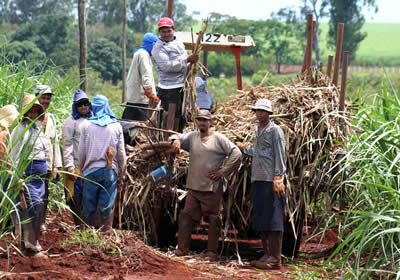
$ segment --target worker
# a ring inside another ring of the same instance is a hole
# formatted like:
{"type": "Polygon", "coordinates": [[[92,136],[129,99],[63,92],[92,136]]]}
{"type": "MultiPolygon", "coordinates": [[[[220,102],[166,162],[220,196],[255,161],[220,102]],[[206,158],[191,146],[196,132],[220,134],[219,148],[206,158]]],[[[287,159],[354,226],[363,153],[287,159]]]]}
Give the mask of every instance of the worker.
{"type": "Polygon", "coordinates": [[[13,105],[6,105],[0,108],[0,167],[3,167],[4,169],[9,168],[11,161],[9,154],[10,147],[9,136],[10,131],[9,130],[12,125],[19,115],[17,108],[13,105]]]}
{"type": "MultiPolygon", "coordinates": [[[[150,99],[156,102],[160,101],[156,95],[156,91],[152,68],[153,66],[151,58],[151,52],[158,37],[152,33],[146,33],[143,38],[143,44],[136,48],[128,74],[127,79],[127,93],[126,95],[127,105],[148,108],[150,99]]],[[[147,114],[146,110],[135,108],[126,107],[123,114],[122,118],[125,119],[143,121],[147,120],[147,114]]]]}
{"type": "Polygon", "coordinates": [[[66,172],[69,172],[64,175],[64,183],[66,192],[66,201],[73,212],[73,214],[75,225],[80,225],[82,220],[81,210],[82,206],[82,178],[75,176],[80,174],[78,159],[78,148],[80,133],[80,126],[83,120],[93,116],[93,114],[88,96],[83,90],[79,89],[74,93],[72,108],[72,114],[64,121],[62,129],[62,141],[63,147],[62,151],[63,155],[63,167],[66,172]]]}
{"type": "Polygon", "coordinates": [[[57,132],[57,125],[55,116],[51,113],[47,111],[51,101],[53,94],[52,89],[47,85],[39,85],[35,91],[35,95],[39,97],[38,101],[43,107],[45,112],[43,121],[42,122],[42,128],[46,137],[50,140],[51,144],[49,150],[49,155],[47,159],[48,175],[48,180],[45,181],[45,194],[43,212],[44,210],[41,228],[42,231],[46,231],[47,227],[45,221],[46,213],[48,204],[49,188],[49,183],[52,181],[60,181],[61,175],[59,171],[62,167],[62,161],[61,154],[57,132]]]}
{"type": "Polygon", "coordinates": [[[174,34],[174,22],[169,17],[162,17],[158,23],[159,37],[152,51],[153,57],[159,73],[159,89],[158,96],[161,100],[161,105],[164,110],[168,111],[169,104],[174,103],[176,104],[176,109],[175,116],[179,121],[175,129],[182,133],[186,121],[182,113],[182,106],[184,94],[183,91],[184,83],[189,63],[196,63],[200,56],[193,54],[187,55],[184,45],[181,41],[177,40],[174,34]]]}
{"type": "Polygon", "coordinates": [[[88,224],[107,232],[112,226],[114,204],[117,192],[117,186],[118,176],[121,181],[125,175],[126,163],[126,156],[122,128],[109,106],[107,97],[101,95],[96,95],[92,101],[92,107],[94,116],[83,121],[81,127],[81,134],[78,147],[79,168],[84,177],[83,200],[83,216],[88,224]]]}
{"type": "MultiPolygon", "coordinates": [[[[39,242],[40,228],[44,212],[45,184],[48,169],[47,165],[48,161],[49,151],[51,144],[49,138],[45,136],[41,126],[45,111],[42,105],[38,102],[33,94],[24,96],[22,110],[29,109],[25,114],[20,125],[15,127],[11,135],[11,139],[12,143],[16,143],[11,152],[11,156],[15,170],[29,161],[29,163],[25,170],[23,175],[26,179],[23,194],[27,203],[31,227],[32,232],[24,232],[24,242],[25,248],[29,253],[36,254],[43,250],[39,242]],[[24,161],[21,163],[21,158],[24,161]]],[[[17,196],[16,202],[20,202],[19,196],[17,196]]]]}
{"type": "Polygon", "coordinates": [[[207,83],[205,79],[204,81],[201,77],[197,76],[195,79],[195,84],[197,96],[196,100],[196,104],[199,109],[204,109],[210,111],[212,108],[214,104],[214,100],[213,95],[208,92],[206,87],[207,83]]]}
{"type": "Polygon", "coordinates": [[[183,256],[187,255],[190,247],[191,235],[194,223],[200,222],[201,216],[208,225],[208,248],[206,253],[206,257],[214,260],[218,258],[218,241],[220,233],[221,223],[220,212],[223,193],[222,178],[229,175],[238,165],[241,160],[241,152],[236,146],[223,135],[210,129],[211,123],[211,113],[206,110],[200,110],[196,118],[199,131],[195,131],[170,137],[172,138],[177,137],[173,142],[172,147],[172,151],[179,152],[181,148],[189,152],[189,166],[186,187],[188,190],[184,208],[179,215],[178,243],[178,247],[174,254],[177,256],[183,256]]]}
{"type": "Polygon", "coordinates": [[[252,108],[255,112],[258,123],[255,139],[252,147],[248,147],[239,142],[236,143],[243,153],[252,157],[251,181],[253,185],[253,217],[255,230],[260,233],[264,251],[264,255],[258,260],[253,261],[252,265],[261,269],[279,269],[281,265],[281,255],[283,232],[283,225],[285,201],[285,187],[283,183],[283,178],[286,169],[285,140],[282,129],[270,119],[270,115],[273,113],[271,100],[266,99],[259,99],[252,108]]]}

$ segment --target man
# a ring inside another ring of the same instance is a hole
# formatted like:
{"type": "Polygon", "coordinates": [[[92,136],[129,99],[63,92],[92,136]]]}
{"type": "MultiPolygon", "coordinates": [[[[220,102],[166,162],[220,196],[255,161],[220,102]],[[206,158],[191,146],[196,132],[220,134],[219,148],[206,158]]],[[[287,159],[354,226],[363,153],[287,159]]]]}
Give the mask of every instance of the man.
{"type": "Polygon", "coordinates": [[[175,253],[178,256],[183,256],[188,254],[191,238],[191,234],[194,222],[200,222],[201,216],[209,224],[208,235],[208,247],[206,256],[213,260],[218,257],[217,250],[221,224],[220,211],[223,193],[222,181],[222,177],[227,176],[235,169],[240,162],[241,158],[241,152],[236,146],[223,135],[210,129],[211,121],[211,113],[206,110],[200,110],[196,118],[199,130],[180,135],[172,144],[172,151],[179,152],[180,148],[187,150],[190,154],[188,175],[186,186],[188,190],[184,209],[180,212],[179,219],[179,226],[178,247],[175,253]]]}
{"type": "MultiPolygon", "coordinates": [[[[143,43],[140,47],[136,48],[128,74],[127,81],[127,105],[130,105],[147,108],[150,100],[155,102],[159,102],[159,98],[155,94],[156,91],[152,68],[153,66],[151,58],[151,52],[157,40],[157,36],[151,33],[146,33],[143,38],[143,43]]],[[[132,120],[145,121],[147,120],[146,116],[147,114],[146,110],[126,107],[123,114],[123,118],[132,120]]]]}
{"type": "Polygon", "coordinates": [[[47,209],[49,192],[49,182],[53,180],[58,181],[60,180],[61,176],[58,170],[62,167],[62,163],[61,154],[57,132],[57,126],[55,117],[52,113],[48,112],[48,108],[50,104],[53,93],[51,89],[48,85],[39,85],[34,92],[36,96],[40,95],[38,101],[44,107],[45,113],[44,118],[42,122],[42,127],[45,137],[49,138],[51,144],[49,148],[49,155],[47,161],[48,174],[47,178],[48,178],[45,182],[45,188],[43,221],[41,227],[42,231],[46,231],[47,227],[45,223],[45,218],[47,209]]]}
{"type": "Polygon", "coordinates": [[[197,92],[196,104],[199,109],[204,109],[210,111],[212,108],[214,104],[214,100],[213,95],[208,92],[206,88],[207,82],[200,77],[198,75],[195,79],[196,92],[197,92]]]}
{"type": "Polygon", "coordinates": [[[80,126],[83,121],[93,115],[88,96],[84,91],[79,89],[74,93],[72,108],[72,114],[64,121],[62,129],[63,151],[63,162],[65,171],[69,172],[69,174],[65,174],[64,178],[64,182],[66,193],[66,202],[74,213],[74,219],[75,225],[80,225],[82,217],[81,213],[82,203],[82,179],[75,176],[72,174],[80,174],[78,159],[78,148],[80,133],[80,126]]]}
{"type": "Polygon", "coordinates": [[[125,175],[126,163],[126,156],[122,128],[115,117],[109,106],[107,97],[100,95],[96,95],[92,101],[92,107],[94,116],[84,120],[81,126],[81,134],[78,147],[79,168],[84,176],[83,201],[83,215],[88,224],[100,228],[105,231],[111,229],[112,225],[114,204],[117,192],[117,186],[118,176],[122,180],[125,175]],[[95,214],[98,209],[101,215],[95,214]]]}
{"type": "Polygon", "coordinates": [[[261,269],[279,269],[281,264],[281,253],[283,233],[283,224],[285,201],[283,178],[285,171],[285,140],[283,132],[281,128],[270,120],[270,116],[272,113],[272,105],[270,101],[266,99],[260,99],[252,109],[256,114],[258,125],[254,142],[253,147],[246,147],[241,143],[236,143],[243,152],[247,155],[252,156],[252,163],[251,180],[253,184],[253,214],[255,230],[261,233],[261,237],[264,251],[264,256],[258,260],[252,262],[252,265],[261,269]]]}
{"type": "Polygon", "coordinates": [[[152,51],[153,57],[159,73],[159,90],[158,95],[161,100],[161,105],[165,111],[167,111],[170,103],[176,103],[176,117],[180,121],[177,125],[177,131],[182,132],[186,121],[182,115],[183,91],[185,77],[189,63],[196,63],[199,58],[197,55],[192,54],[188,56],[183,43],[177,40],[174,35],[174,22],[169,17],[162,17],[158,23],[158,28],[160,37],[157,41],[152,51]]]}

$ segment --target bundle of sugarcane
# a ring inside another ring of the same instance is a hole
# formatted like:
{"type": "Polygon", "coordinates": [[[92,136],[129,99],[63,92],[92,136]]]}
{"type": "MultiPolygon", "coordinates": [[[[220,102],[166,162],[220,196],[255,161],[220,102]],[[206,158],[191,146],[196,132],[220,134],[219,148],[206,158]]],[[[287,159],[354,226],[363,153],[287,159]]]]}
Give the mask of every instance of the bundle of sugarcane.
{"type": "MultiPolygon", "coordinates": [[[[194,82],[198,67],[200,67],[201,71],[209,71],[199,62],[190,64],[185,80],[184,87],[184,98],[182,110],[184,110],[184,115],[187,120],[191,120],[190,115],[195,117],[196,113],[196,101],[197,95],[196,91],[195,82],[194,82]]],[[[192,42],[193,46],[192,53],[198,56],[200,55],[201,47],[201,43],[203,36],[206,31],[208,24],[208,19],[204,19],[202,25],[201,29],[197,36],[197,40],[194,44],[194,36],[192,31],[192,42]]]]}

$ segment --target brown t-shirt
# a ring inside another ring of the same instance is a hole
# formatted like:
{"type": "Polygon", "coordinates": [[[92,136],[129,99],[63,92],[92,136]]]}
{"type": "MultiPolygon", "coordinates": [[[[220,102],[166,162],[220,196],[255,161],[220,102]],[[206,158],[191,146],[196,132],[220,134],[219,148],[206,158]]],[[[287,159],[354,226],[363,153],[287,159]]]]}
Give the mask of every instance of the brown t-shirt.
{"type": "Polygon", "coordinates": [[[189,152],[190,156],[189,167],[186,188],[201,191],[215,191],[221,180],[213,181],[207,177],[210,172],[217,171],[222,167],[222,171],[225,176],[229,175],[238,165],[241,159],[241,152],[228,138],[218,132],[214,132],[209,136],[202,138],[201,139],[199,131],[196,131],[180,135],[179,139],[181,143],[181,148],[189,152]]]}

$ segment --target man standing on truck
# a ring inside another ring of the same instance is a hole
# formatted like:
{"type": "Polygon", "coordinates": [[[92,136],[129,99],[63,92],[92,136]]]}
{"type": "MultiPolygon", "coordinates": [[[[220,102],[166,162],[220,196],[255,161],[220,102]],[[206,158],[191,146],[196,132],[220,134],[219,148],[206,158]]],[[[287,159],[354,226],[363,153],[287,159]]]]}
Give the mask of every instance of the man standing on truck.
{"type": "Polygon", "coordinates": [[[183,90],[185,78],[189,63],[196,63],[200,56],[192,54],[187,55],[184,45],[181,41],[178,41],[174,35],[174,22],[169,17],[162,17],[158,23],[158,28],[160,37],[153,48],[152,54],[159,73],[159,89],[158,96],[161,100],[161,105],[165,111],[167,111],[170,103],[176,103],[176,110],[175,117],[179,119],[177,131],[182,132],[185,124],[184,116],[182,116],[183,90]]]}
{"type": "Polygon", "coordinates": [[[280,127],[270,120],[270,116],[272,113],[272,103],[267,99],[259,99],[251,109],[255,111],[258,122],[254,143],[252,147],[245,147],[243,143],[237,142],[237,146],[247,155],[252,157],[251,181],[253,184],[253,219],[255,230],[260,233],[264,251],[264,256],[250,264],[261,269],[279,269],[281,265],[281,255],[283,232],[284,228],[283,225],[285,201],[285,187],[283,183],[283,177],[286,169],[285,140],[283,132],[280,127]]]}
{"type": "Polygon", "coordinates": [[[200,110],[196,118],[199,130],[171,137],[178,137],[173,141],[172,148],[173,152],[179,152],[181,148],[189,152],[190,156],[188,174],[186,186],[188,190],[184,209],[180,212],[179,217],[178,247],[175,252],[176,256],[183,256],[187,255],[190,247],[191,233],[195,222],[200,222],[201,216],[208,225],[208,246],[206,257],[215,260],[218,256],[217,248],[221,225],[220,211],[223,194],[222,178],[229,175],[240,163],[241,159],[241,152],[234,144],[223,135],[210,129],[211,123],[211,113],[207,110],[200,110]]]}

